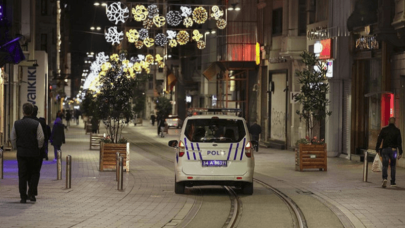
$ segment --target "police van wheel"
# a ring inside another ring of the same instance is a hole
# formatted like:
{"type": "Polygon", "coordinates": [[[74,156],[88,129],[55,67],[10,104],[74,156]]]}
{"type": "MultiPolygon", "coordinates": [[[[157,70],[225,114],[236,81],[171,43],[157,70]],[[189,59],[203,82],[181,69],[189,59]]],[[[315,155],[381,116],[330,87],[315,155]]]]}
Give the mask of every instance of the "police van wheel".
{"type": "Polygon", "coordinates": [[[253,183],[244,183],[242,189],[243,194],[248,195],[252,195],[253,193],[253,183]]]}
{"type": "Polygon", "coordinates": [[[185,186],[183,182],[175,182],[175,193],[178,194],[184,194],[185,190],[185,186]]]}

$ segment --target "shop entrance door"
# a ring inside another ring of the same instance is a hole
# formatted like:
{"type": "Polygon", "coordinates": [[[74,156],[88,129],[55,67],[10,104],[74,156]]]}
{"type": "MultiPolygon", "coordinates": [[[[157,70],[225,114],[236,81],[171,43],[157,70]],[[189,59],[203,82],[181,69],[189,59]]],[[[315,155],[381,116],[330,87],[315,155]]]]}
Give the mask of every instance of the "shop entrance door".
{"type": "Polygon", "coordinates": [[[270,140],[277,140],[285,142],[286,140],[286,81],[286,73],[275,73],[271,75],[271,80],[274,85],[274,90],[271,95],[270,118],[270,140]]]}

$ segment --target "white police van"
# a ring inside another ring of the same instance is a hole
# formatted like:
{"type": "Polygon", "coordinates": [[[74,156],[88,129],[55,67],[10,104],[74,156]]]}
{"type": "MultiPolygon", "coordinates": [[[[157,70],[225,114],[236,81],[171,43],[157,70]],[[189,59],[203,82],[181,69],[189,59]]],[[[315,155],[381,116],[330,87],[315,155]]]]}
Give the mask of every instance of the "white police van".
{"type": "Polygon", "coordinates": [[[183,194],[186,186],[189,187],[203,185],[225,185],[241,187],[244,194],[253,194],[253,176],[255,163],[254,160],[253,146],[250,141],[249,132],[245,120],[240,117],[229,115],[197,115],[186,118],[182,127],[179,140],[175,140],[169,141],[169,146],[176,148],[175,161],[175,194],[183,194]]]}

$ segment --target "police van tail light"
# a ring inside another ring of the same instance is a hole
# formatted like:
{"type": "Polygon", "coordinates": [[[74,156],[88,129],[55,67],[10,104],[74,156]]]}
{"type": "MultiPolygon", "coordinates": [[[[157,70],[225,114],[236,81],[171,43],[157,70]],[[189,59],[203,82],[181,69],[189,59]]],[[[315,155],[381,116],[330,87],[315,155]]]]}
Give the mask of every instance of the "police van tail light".
{"type": "Polygon", "coordinates": [[[183,142],[181,140],[179,143],[179,157],[182,157],[185,153],[185,146],[183,142]]]}
{"type": "Polygon", "coordinates": [[[248,142],[245,147],[245,155],[250,158],[252,154],[251,153],[251,148],[252,150],[251,146],[251,142],[248,142]]]}

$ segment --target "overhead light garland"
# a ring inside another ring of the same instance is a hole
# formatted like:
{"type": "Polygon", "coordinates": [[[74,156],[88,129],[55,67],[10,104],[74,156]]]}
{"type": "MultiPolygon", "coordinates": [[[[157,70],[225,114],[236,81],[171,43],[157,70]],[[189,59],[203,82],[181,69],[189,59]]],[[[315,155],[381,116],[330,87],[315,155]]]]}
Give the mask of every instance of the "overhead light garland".
{"type": "Polygon", "coordinates": [[[163,62],[158,62],[159,69],[160,68],[164,68],[165,67],[165,63],[163,62]]]}
{"type": "Polygon", "coordinates": [[[169,42],[169,46],[172,47],[172,48],[177,46],[177,41],[175,39],[171,39],[169,42]]]}
{"type": "Polygon", "coordinates": [[[113,46],[115,43],[120,44],[120,42],[123,38],[123,32],[118,32],[116,26],[108,28],[108,30],[106,34],[105,32],[105,37],[107,41],[108,42],[112,43],[113,46]]]}
{"type": "Polygon", "coordinates": [[[187,28],[194,26],[193,25],[193,21],[191,17],[186,17],[185,19],[184,17],[183,25],[187,28]]]}
{"type": "Polygon", "coordinates": [[[147,54],[149,55],[146,55],[145,60],[147,63],[152,64],[154,62],[154,58],[151,54],[147,54]]]}
{"type": "Polygon", "coordinates": [[[219,19],[216,24],[219,29],[224,29],[225,28],[227,24],[226,20],[222,19],[219,19]]]}
{"type": "Polygon", "coordinates": [[[189,17],[192,13],[192,11],[191,7],[189,7],[181,6],[180,8],[182,12],[181,16],[185,17],[189,17]]]}
{"type": "Polygon", "coordinates": [[[215,20],[220,20],[218,19],[224,15],[224,14],[223,10],[220,10],[218,6],[216,6],[216,5],[212,7],[212,11],[211,16],[213,18],[215,18],[215,20]]]}
{"type": "Polygon", "coordinates": [[[175,38],[177,33],[176,32],[176,31],[171,30],[167,30],[167,35],[168,33],[167,38],[170,39],[174,39],[175,38]]]}
{"type": "Polygon", "coordinates": [[[144,21],[148,16],[148,11],[146,7],[142,5],[137,5],[136,7],[132,9],[132,12],[134,16],[134,19],[139,22],[142,21],[144,21]]]}
{"type": "Polygon", "coordinates": [[[127,33],[126,31],[126,35],[128,39],[128,42],[133,43],[137,41],[138,41],[139,37],[139,34],[137,30],[135,29],[130,29],[127,33]]]}
{"type": "Polygon", "coordinates": [[[159,62],[163,60],[163,59],[160,54],[156,54],[155,59],[155,61],[159,62]]]}
{"type": "Polygon", "coordinates": [[[154,23],[152,19],[147,19],[143,21],[143,25],[145,29],[151,29],[153,27],[154,23]]]}
{"type": "Polygon", "coordinates": [[[157,15],[159,14],[159,10],[157,6],[158,5],[151,4],[153,5],[149,5],[147,9],[148,11],[148,17],[152,19],[157,15]]]}
{"type": "Polygon", "coordinates": [[[180,12],[178,11],[170,11],[166,14],[166,18],[168,25],[174,26],[178,26],[182,21],[182,17],[180,12]]]}
{"type": "Polygon", "coordinates": [[[139,38],[142,40],[147,39],[145,38],[149,37],[149,32],[148,30],[143,28],[144,29],[140,29],[139,32],[139,38]]]}
{"type": "Polygon", "coordinates": [[[162,16],[156,15],[153,19],[153,23],[157,26],[155,27],[159,27],[159,28],[163,26],[164,24],[165,26],[166,20],[164,16],[162,16]]]}
{"type": "Polygon", "coordinates": [[[167,44],[168,41],[166,35],[162,34],[164,33],[160,33],[156,35],[155,38],[155,44],[159,46],[163,46],[167,44]]]}
{"type": "Polygon", "coordinates": [[[155,41],[154,40],[153,38],[147,38],[144,40],[144,44],[147,48],[148,46],[148,48],[153,46],[155,41]]]}
{"type": "Polygon", "coordinates": [[[194,22],[195,22],[199,24],[204,24],[208,18],[208,14],[205,8],[201,7],[198,7],[194,9],[193,14],[193,18],[194,22]]]}
{"type": "Polygon", "coordinates": [[[176,37],[177,38],[177,42],[181,45],[183,45],[187,44],[187,43],[189,40],[189,35],[187,31],[182,30],[182,31],[179,32],[176,37]]]}
{"type": "Polygon", "coordinates": [[[194,30],[193,32],[193,36],[192,39],[196,41],[199,41],[203,36],[198,30],[194,30]]]}
{"type": "Polygon", "coordinates": [[[113,21],[115,21],[115,24],[117,24],[120,22],[125,23],[126,20],[129,16],[129,11],[128,7],[122,8],[121,3],[122,2],[114,2],[107,7],[106,12],[108,20],[113,21]]]}
{"type": "Polygon", "coordinates": [[[136,43],[135,41],[135,46],[137,49],[141,49],[143,46],[143,42],[141,41],[137,41],[136,43]]]}
{"type": "Polygon", "coordinates": [[[197,43],[197,48],[202,49],[204,49],[206,46],[206,42],[202,40],[199,40],[197,43]]]}

